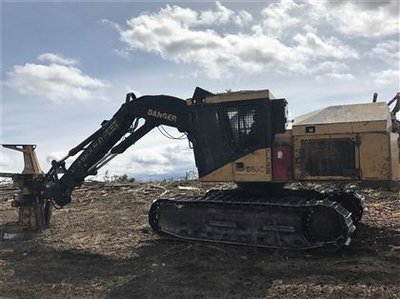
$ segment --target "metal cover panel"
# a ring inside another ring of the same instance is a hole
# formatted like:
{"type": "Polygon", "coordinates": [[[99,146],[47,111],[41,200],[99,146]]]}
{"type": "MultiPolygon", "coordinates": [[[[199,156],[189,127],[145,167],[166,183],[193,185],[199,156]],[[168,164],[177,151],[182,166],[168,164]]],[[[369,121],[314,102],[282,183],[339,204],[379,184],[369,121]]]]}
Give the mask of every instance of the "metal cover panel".
{"type": "Polygon", "coordinates": [[[360,165],[362,177],[360,178],[363,180],[391,180],[391,168],[390,145],[390,136],[385,133],[366,133],[361,135],[360,154],[360,165]]]}
{"type": "Polygon", "coordinates": [[[272,153],[273,175],[273,181],[288,181],[292,179],[292,150],[291,146],[287,145],[279,145],[273,147],[272,153]]]}
{"type": "Polygon", "coordinates": [[[329,139],[325,138],[323,139],[302,139],[300,144],[299,153],[295,162],[300,171],[300,177],[348,177],[353,178],[357,176],[355,152],[355,142],[349,138],[341,138],[329,139]]]}
{"type": "Polygon", "coordinates": [[[392,178],[393,179],[400,179],[400,156],[399,152],[400,150],[399,135],[395,133],[391,133],[390,136],[391,156],[391,164],[392,172],[391,170],[392,178]]]}
{"type": "Polygon", "coordinates": [[[390,121],[390,110],[386,103],[381,102],[379,103],[355,104],[349,105],[332,106],[303,115],[296,118],[293,127],[297,126],[308,125],[326,124],[345,123],[376,121],[390,121]]]}
{"type": "Polygon", "coordinates": [[[256,90],[254,91],[250,90],[246,90],[234,92],[230,92],[221,94],[218,94],[214,96],[209,96],[205,98],[205,102],[208,103],[216,103],[234,101],[250,100],[263,99],[269,100],[274,98],[273,96],[268,89],[266,90],[256,90]]]}

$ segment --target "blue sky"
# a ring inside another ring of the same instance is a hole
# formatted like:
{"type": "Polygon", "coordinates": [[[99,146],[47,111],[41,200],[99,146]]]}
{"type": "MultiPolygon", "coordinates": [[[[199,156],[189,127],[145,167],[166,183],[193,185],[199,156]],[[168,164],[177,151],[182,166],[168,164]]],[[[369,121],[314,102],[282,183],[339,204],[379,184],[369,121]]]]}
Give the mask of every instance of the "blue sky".
{"type": "MultiPolygon", "coordinates": [[[[184,98],[190,97],[196,85],[215,92],[244,89],[269,89],[278,97],[288,98],[291,117],[330,105],[370,101],[374,91],[378,92],[382,100],[389,100],[399,89],[399,1],[287,1],[176,2],[2,2],[2,56],[1,143],[35,143],[43,170],[47,171],[51,159],[61,157],[71,148],[97,129],[102,120],[110,118],[119,107],[128,91],[134,91],[138,94],[168,94],[184,98]]],[[[137,178],[182,176],[187,171],[194,169],[194,159],[186,141],[169,141],[155,130],[103,169],[113,174],[128,174],[137,178]]],[[[21,171],[23,157],[6,150],[1,150],[0,171],[21,171]]]]}

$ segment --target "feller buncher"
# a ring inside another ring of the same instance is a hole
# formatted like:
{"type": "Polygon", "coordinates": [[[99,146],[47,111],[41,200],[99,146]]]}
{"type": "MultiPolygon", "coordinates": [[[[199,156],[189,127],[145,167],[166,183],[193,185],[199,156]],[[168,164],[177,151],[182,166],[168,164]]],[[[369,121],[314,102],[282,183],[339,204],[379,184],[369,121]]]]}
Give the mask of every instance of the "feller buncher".
{"type": "Polygon", "coordinates": [[[99,169],[155,128],[163,125],[176,128],[185,134],[192,145],[200,180],[206,182],[234,182],[239,186],[232,190],[211,190],[203,196],[190,197],[182,195],[156,199],[149,210],[149,223],[153,230],[161,235],[177,239],[290,249],[305,249],[329,246],[339,247],[350,244],[351,236],[361,219],[363,211],[362,199],[357,193],[340,189],[324,192],[303,188],[287,188],[287,183],[300,182],[328,182],[334,184],[338,182],[361,182],[392,187],[400,184],[399,140],[400,124],[395,115],[400,110],[400,92],[388,103],[377,101],[376,95],[371,103],[333,106],[306,114],[297,118],[292,122],[288,122],[287,101],[282,98],[274,98],[269,90],[243,91],[215,94],[197,87],[191,99],[185,100],[165,95],[143,96],[138,98],[132,93],[127,94],[125,102],[110,120],[103,121],[100,128],[74,148],[61,160],[53,162],[47,174],[41,171],[32,145],[3,145],[24,152],[25,168],[21,174],[2,174],[13,178],[14,182],[21,187],[21,192],[12,204],[19,209],[19,222],[5,224],[0,232],[3,239],[14,238],[24,231],[41,230],[49,226],[52,206],[63,206],[71,202],[71,195],[74,189],[82,184],[87,176],[95,175],[99,169]],[[78,155],[68,168],[65,163],[68,158],[78,155]]]}

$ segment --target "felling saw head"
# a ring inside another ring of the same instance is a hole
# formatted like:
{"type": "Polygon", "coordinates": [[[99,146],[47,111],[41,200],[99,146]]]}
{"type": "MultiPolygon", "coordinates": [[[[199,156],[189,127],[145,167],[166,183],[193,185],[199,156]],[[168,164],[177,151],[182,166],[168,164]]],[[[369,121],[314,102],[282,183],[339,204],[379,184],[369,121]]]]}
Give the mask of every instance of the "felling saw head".
{"type": "Polygon", "coordinates": [[[18,194],[12,199],[11,206],[18,208],[18,220],[0,226],[0,239],[20,239],[26,237],[29,233],[41,231],[49,225],[52,207],[50,201],[44,200],[35,196],[34,187],[34,181],[43,174],[41,170],[35,151],[36,146],[31,144],[3,144],[2,146],[9,149],[19,151],[23,153],[24,161],[24,170],[20,173],[10,173],[0,172],[0,177],[7,177],[12,179],[13,185],[19,189],[18,194]]]}

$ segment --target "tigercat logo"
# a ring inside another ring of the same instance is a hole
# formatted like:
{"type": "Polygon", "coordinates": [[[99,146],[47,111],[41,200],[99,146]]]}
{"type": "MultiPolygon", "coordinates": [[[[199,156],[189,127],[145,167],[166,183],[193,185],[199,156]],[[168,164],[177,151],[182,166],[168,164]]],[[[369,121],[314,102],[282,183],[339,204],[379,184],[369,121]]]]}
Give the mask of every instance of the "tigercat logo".
{"type": "Polygon", "coordinates": [[[166,120],[172,122],[176,122],[177,120],[177,116],[173,114],[170,114],[151,109],[148,109],[147,115],[152,116],[157,118],[166,120]]]}

